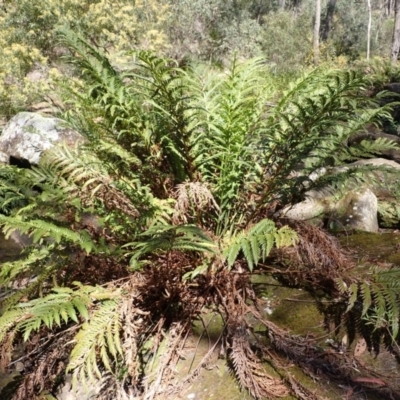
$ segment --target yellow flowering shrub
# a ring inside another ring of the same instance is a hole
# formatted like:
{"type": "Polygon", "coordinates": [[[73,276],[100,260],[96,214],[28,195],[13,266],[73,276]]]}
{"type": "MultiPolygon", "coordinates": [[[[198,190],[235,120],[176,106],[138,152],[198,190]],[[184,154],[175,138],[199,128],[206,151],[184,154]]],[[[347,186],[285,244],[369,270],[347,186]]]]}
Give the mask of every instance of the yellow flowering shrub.
{"type": "Polygon", "coordinates": [[[3,5],[0,9],[0,71],[0,117],[9,117],[18,111],[26,109],[28,105],[40,99],[51,88],[51,75],[47,71],[52,64],[57,65],[58,54],[57,49],[57,28],[67,26],[82,33],[89,41],[113,54],[111,58],[121,62],[121,54],[125,51],[141,47],[158,51],[167,47],[167,37],[162,31],[164,21],[168,14],[168,7],[159,0],[48,0],[3,0],[3,5]],[[42,72],[41,76],[31,80],[28,75],[31,70],[38,70],[42,72]]]}

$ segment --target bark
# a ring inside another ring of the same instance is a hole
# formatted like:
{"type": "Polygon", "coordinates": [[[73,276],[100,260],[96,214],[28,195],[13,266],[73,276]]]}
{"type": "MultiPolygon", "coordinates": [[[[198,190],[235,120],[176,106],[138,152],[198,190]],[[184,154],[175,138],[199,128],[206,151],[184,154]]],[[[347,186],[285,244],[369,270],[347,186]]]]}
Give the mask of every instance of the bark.
{"type": "Polygon", "coordinates": [[[369,17],[368,21],[367,38],[367,61],[369,61],[370,57],[370,46],[371,38],[370,40],[371,32],[372,17],[371,0],[367,0],[368,12],[369,17]]]}
{"type": "MultiPolygon", "coordinates": [[[[314,61],[314,65],[317,66],[319,62],[319,37],[320,33],[321,11],[321,0],[315,0],[315,19],[314,26],[313,45],[314,61]]],[[[395,0],[399,1],[400,3],[400,0],[395,0]]]]}
{"type": "Polygon", "coordinates": [[[391,57],[392,63],[395,63],[397,61],[400,47],[400,0],[395,0],[394,10],[395,14],[395,22],[393,34],[392,48],[391,57]]]}
{"type": "Polygon", "coordinates": [[[280,9],[284,10],[285,8],[285,6],[286,0],[279,0],[279,5],[280,9]]]}
{"type": "Polygon", "coordinates": [[[387,5],[386,11],[386,15],[389,16],[391,16],[393,11],[393,0],[387,0],[386,6],[387,5]]]}
{"type": "Polygon", "coordinates": [[[322,24],[322,28],[321,37],[322,41],[326,41],[329,37],[330,32],[332,28],[333,22],[333,18],[335,13],[337,0],[329,0],[327,7],[326,15],[322,24]]]}

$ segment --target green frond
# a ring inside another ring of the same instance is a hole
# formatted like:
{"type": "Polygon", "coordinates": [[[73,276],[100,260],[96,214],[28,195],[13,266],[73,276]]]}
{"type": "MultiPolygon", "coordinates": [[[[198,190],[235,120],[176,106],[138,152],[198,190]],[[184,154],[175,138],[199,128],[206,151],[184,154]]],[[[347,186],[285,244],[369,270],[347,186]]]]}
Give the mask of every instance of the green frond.
{"type": "Polygon", "coordinates": [[[357,317],[361,328],[362,324],[372,325],[375,332],[383,329],[382,335],[386,333],[385,329],[389,328],[391,333],[392,340],[398,340],[399,332],[400,310],[400,286],[398,282],[400,274],[400,270],[395,267],[387,271],[381,271],[372,269],[372,273],[368,281],[352,283],[349,287],[341,280],[337,280],[338,287],[342,293],[347,295],[347,308],[346,313],[354,313],[360,317],[357,317]]]}
{"type": "Polygon", "coordinates": [[[40,165],[45,168],[56,169],[58,173],[58,175],[76,184],[81,183],[83,188],[95,183],[105,185],[111,181],[106,170],[103,166],[103,163],[93,153],[80,150],[78,147],[70,148],[65,145],[54,147],[42,157],[40,165]]]}
{"type": "Polygon", "coordinates": [[[348,303],[348,307],[346,311],[347,311],[351,310],[354,306],[357,299],[358,293],[358,285],[354,283],[352,283],[348,289],[348,294],[350,295],[348,303]]]}
{"type": "MultiPolygon", "coordinates": [[[[36,266],[34,262],[31,266],[32,270],[28,271],[24,274],[31,275],[38,275],[32,281],[28,282],[26,286],[15,291],[12,287],[9,287],[9,290],[5,290],[4,297],[0,302],[0,312],[3,312],[7,310],[12,310],[19,303],[24,299],[32,297],[38,294],[43,287],[54,272],[56,270],[59,268],[59,264],[55,263],[47,262],[42,263],[42,260],[38,260],[40,265],[36,266]]],[[[22,263],[25,262],[21,259],[22,263]]]]}
{"type": "Polygon", "coordinates": [[[2,225],[6,237],[9,237],[11,233],[17,230],[32,237],[34,242],[40,242],[45,238],[51,237],[56,243],[60,243],[62,239],[69,241],[78,245],[88,253],[94,249],[95,245],[88,234],[83,231],[79,233],[67,228],[58,226],[54,224],[41,220],[24,220],[19,217],[15,217],[0,215],[0,225],[2,225]]]}
{"type": "Polygon", "coordinates": [[[50,253],[54,247],[50,246],[48,247],[43,247],[39,249],[34,249],[28,253],[27,257],[10,262],[6,262],[1,264],[0,275],[0,287],[5,287],[12,281],[21,274],[31,270],[39,263],[48,258],[50,253]]]}
{"type": "Polygon", "coordinates": [[[108,371],[113,371],[113,362],[123,355],[120,334],[121,329],[120,314],[118,310],[120,304],[118,300],[107,300],[99,303],[87,322],[83,324],[75,339],[76,343],[71,353],[70,359],[67,370],[73,372],[73,381],[75,385],[78,380],[83,383],[101,378],[101,372],[99,368],[98,357],[108,371]]]}
{"type": "Polygon", "coordinates": [[[17,325],[16,329],[21,330],[25,341],[28,339],[32,331],[37,331],[43,324],[51,329],[55,323],[58,327],[71,320],[77,323],[79,322],[78,315],[87,320],[89,316],[88,310],[92,302],[90,294],[80,290],[74,290],[70,288],[53,288],[52,293],[42,298],[35,299],[25,303],[20,303],[19,308],[23,310],[26,316],[25,320],[17,325]]]}
{"type": "Polygon", "coordinates": [[[125,244],[123,247],[133,248],[131,261],[131,265],[135,266],[140,258],[148,254],[159,252],[168,252],[173,250],[215,253],[215,244],[201,229],[193,225],[155,225],[139,236],[144,238],[142,241],[125,244]]]}
{"type": "MultiPolygon", "coordinates": [[[[363,308],[361,314],[362,316],[366,315],[366,314],[370,308],[372,303],[372,298],[370,285],[367,284],[369,283],[363,282],[365,283],[361,283],[361,293],[363,300],[363,308]]],[[[351,301],[349,304],[350,310],[354,304],[354,302],[352,306],[351,301]]],[[[355,295],[357,296],[357,294],[355,291],[355,295]]]]}
{"type": "Polygon", "coordinates": [[[264,261],[269,254],[274,245],[279,248],[293,245],[296,241],[298,237],[296,233],[286,225],[278,229],[272,220],[264,219],[249,229],[240,232],[228,239],[223,251],[228,267],[231,268],[237,259],[240,252],[242,252],[251,272],[256,264],[257,265],[260,259],[264,261]]]}
{"type": "Polygon", "coordinates": [[[1,315],[0,318],[0,343],[3,341],[7,332],[14,328],[18,323],[25,318],[26,318],[26,315],[23,310],[19,309],[11,309],[13,310],[8,310],[1,315]]]}

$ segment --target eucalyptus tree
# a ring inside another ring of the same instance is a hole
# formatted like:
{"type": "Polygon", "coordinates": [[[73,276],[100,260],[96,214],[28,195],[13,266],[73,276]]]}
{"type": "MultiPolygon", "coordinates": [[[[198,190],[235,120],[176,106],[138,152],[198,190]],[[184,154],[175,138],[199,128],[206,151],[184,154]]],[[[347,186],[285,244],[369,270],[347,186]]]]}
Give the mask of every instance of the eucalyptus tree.
{"type": "Polygon", "coordinates": [[[370,58],[370,53],[371,35],[372,16],[372,13],[371,0],[367,0],[368,14],[368,18],[367,37],[367,54],[366,56],[368,62],[370,58]]]}
{"type": "Polygon", "coordinates": [[[395,21],[394,25],[393,34],[392,46],[391,57],[392,63],[393,63],[397,62],[400,46],[400,0],[395,0],[394,9],[394,17],[395,21]]]}
{"type": "Polygon", "coordinates": [[[320,51],[319,46],[320,28],[321,16],[321,0],[315,0],[315,17],[314,22],[313,43],[313,51],[314,65],[317,66],[319,62],[319,55],[320,51]]]}

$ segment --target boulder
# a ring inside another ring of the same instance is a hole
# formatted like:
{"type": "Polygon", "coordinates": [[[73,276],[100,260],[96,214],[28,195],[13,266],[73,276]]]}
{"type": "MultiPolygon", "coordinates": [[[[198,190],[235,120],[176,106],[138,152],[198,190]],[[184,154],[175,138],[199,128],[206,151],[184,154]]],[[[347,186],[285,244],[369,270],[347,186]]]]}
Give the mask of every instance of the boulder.
{"type": "Polygon", "coordinates": [[[283,216],[290,219],[299,220],[304,220],[317,225],[322,225],[322,221],[326,214],[327,209],[326,203],[318,199],[308,198],[304,201],[296,204],[283,210],[283,216]]]}
{"type": "Polygon", "coordinates": [[[400,181],[400,165],[396,161],[379,158],[362,160],[329,170],[319,169],[309,178],[313,180],[327,173],[342,172],[349,168],[365,165],[373,165],[379,167],[388,167],[395,171],[399,169],[399,174],[387,174],[379,170],[370,172],[375,177],[367,187],[363,186],[350,189],[343,194],[333,192],[331,187],[327,187],[317,190],[308,190],[305,200],[283,210],[281,214],[288,218],[298,220],[306,220],[312,223],[322,226],[328,221],[329,228],[336,230],[353,229],[374,232],[378,231],[378,220],[383,228],[398,228],[400,224],[400,203],[395,193],[400,181]]]}
{"type": "Polygon", "coordinates": [[[339,201],[335,205],[329,225],[330,228],[336,230],[343,230],[351,229],[360,230],[368,232],[377,232],[379,228],[378,223],[378,200],[374,193],[368,188],[364,188],[350,191],[339,201]]]}
{"type": "Polygon", "coordinates": [[[65,122],[57,118],[51,117],[45,117],[37,113],[25,112],[21,112],[13,117],[5,126],[0,137],[0,162],[9,162],[11,158],[19,160],[25,160],[32,164],[38,164],[42,152],[50,148],[56,143],[60,143],[64,142],[68,145],[72,146],[78,141],[83,140],[82,136],[73,130],[67,127],[65,122]]]}
{"type": "Polygon", "coordinates": [[[374,141],[378,139],[386,139],[391,141],[397,145],[390,149],[385,150],[381,152],[382,156],[390,160],[393,160],[400,163],[400,137],[396,135],[385,133],[380,131],[374,126],[370,126],[367,131],[358,133],[352,136],[349,140],[349,145],[354,144],[360,143],[361,141],[366,140],[374,141]]]}
{"type": "Polygon", "coordinates": [[[348,167],[352,167],[360,165],[370,165],[381,166],[385,166],[400,170],[400,164],[395,161],[386,159],[384,158],[374,158],[372,159],[367,159],[359,160],[353,163],[349,164],[347,164],[348,167]]]}
{"type": "Polygon", "coordinates": [[[101,386],[99,382],[94,383],[88,382],[86,387],[80,383],[77,386],[73,391],[72,384],[72,377],[69,373],[65,379],[64,384],[60,388],[57,394],[57,400],[71,400],[94,399],[97,397],[101,390],[101,386]]]}

